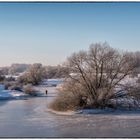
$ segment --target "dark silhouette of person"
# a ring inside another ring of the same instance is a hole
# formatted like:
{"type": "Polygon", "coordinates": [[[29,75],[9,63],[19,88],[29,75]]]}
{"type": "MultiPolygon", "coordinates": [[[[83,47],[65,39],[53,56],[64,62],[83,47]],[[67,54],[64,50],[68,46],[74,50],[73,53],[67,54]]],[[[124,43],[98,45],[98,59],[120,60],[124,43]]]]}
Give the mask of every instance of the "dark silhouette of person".
{"type": "Polygon", "coordinates": [[[46,88],[46,91],[45,92],[47,96],[48,91],[46,88]]]}

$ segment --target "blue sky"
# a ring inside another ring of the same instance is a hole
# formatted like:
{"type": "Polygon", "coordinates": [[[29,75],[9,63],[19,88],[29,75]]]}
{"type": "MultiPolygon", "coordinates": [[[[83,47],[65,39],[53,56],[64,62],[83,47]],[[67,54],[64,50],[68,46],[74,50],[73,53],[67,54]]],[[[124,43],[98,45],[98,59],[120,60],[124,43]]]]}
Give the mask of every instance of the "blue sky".
{"type": "Polygon", "coordinates": [[[0,66],[6,66],[12,63],[29,63],[40,62],[45,65],[55,65],[63,62],[71,53],[82,49],[86,51],[91,43],[107,41],[112,47],[117,48],[123,50],[135,51],[140,50],[140,3],[0,3],[0,66]]]}

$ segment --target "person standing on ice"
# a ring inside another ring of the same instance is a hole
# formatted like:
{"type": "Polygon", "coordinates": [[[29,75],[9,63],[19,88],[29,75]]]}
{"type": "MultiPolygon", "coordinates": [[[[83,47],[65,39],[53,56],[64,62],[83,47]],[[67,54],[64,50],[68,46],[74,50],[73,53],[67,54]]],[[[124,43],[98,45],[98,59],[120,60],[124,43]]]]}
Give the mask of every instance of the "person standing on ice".
{"type": "Polygon", "coordinates": [[[46,94],[46,96],[48,92],[47,88],[45,91],[46,94]]]}

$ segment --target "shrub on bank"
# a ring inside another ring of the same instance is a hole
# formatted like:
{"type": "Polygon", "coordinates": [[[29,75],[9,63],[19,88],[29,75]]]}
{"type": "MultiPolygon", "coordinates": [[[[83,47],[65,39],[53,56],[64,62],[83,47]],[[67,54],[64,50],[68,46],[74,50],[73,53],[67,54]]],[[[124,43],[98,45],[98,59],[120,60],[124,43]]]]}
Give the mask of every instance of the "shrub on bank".
{"type": "Polygon", "coordinates": [[[5,90],[7,90],[15,83],[11,82],[5,82],[4,84],[5,90]]]}
{"type": "Polygon", "coordinates": [[[37,96],[38,91],[34,89],[31,85],[27,85],[23,87],[23,89],[24,93],[28,94],[32,96],[37,96]]]}
{"type": "Polygon", "coordinates": [[[13,90],[22,91],[22,85],[19,84],[15,82],[6,82],[4,83],[5,89],[6,90],[13,90]]]}
{"type": "Polygon", "coordinates": [[[50,108],[57,111],[64,111],[75,110],[83,108],[86,106],[86,100],[82,97],[84,96],[77,95],[77,96],[71,93],[62,93],[57,96],[59,97],[55,97],[57,98],[50,104],[50,108]]]}
{"type": "Polygon", "coordinates": [[[0,74],[0,82],[3,82],[5,78],[5,76],[1,76],[0,74]]]}
{"type": "Polygon", "coordinates": [[[136,86],[134,87],[136,88],[132,88],[128,91],[128,95],[133,97],[139,100],[140,100],[140,85],[136,86]]]}
{"type": "Polygon", "coordinates": [[[10,90],[14,90],[22,92],[23,91],[21,86],[17,85],[13,85],[8,88],[10,90]]]}
{"type": "Polygon", "coordinates": [[[4,86],[5,90],[9,90],[7,89],[12,85],[9,83],[4,83],[4,86]]]}

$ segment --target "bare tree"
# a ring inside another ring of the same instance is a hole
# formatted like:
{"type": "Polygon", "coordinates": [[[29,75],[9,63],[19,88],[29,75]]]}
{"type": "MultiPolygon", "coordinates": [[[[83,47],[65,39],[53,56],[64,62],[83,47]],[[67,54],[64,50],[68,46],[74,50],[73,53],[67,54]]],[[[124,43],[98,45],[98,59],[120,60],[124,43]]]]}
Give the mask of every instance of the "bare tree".
{"type": "Polygon", "coordinates": [[[26,83],[30,83],[34,85],[38,85],[39,83],[39,81],[40,83],[45,76],[46,74],[45,68],[41,65],[43,64],[36,63],[34,64],[26,71],[24,75],[22,75],[19,79],[20,82],[26,83]]]}
{"type": "Polygon", "coordinates": [[[83,89],[84,87],[84,92],[87,94],[91,104],[95,107],[105,107],[106,104],[109,99],[113,98],[118,91],[114,89],[123,84],[120,82],[124,79],[130,74],[131,74],[135,67],[135,61],[134,56],[129,54],[129,53],[120,52],[117,50],[112,48],[106,43],[100,44],[102,43],[97,43],[91,45],[88,52],[84,51],[80,51],[79,53],[75,53],[67,59],[67,67],[72,71],[70,72],[76,74],[76,76],[69,75],[69,77],[68,84],[71,80],[73,84],[74,82],[73,87],[70,91],[74,94],[75,94],[79,91],[80,93],[80,88],[83,89]],[[75,89],[78,88],[79,86],[79,89],[75,89]]]}

